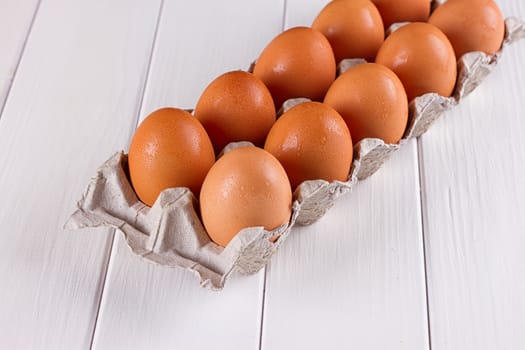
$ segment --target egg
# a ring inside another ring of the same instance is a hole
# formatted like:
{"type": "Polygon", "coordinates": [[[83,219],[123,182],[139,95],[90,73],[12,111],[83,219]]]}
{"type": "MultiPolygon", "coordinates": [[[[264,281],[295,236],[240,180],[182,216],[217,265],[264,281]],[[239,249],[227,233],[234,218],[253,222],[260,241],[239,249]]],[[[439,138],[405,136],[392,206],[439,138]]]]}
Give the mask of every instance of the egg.
{"type": "Polygon", "coordinates": [[[214,164],[205,178],[200,195],[200,206],[203,223],[212,241],[221,246],[225,247],[238,232],[244,228],[261,226],[268,230],[273,230],[286,223],[290,220],[291,212],[292,194],[290,184],[285,171],[277,159],[265,150],[251,145],[237,148],[226,153],[214,164]]]}
{"type": "Polygon", "coordinates": [[[433,25],[426,23],[411,23],[400,28],[388,36],[380,48],[376,58],[376,62],[390,68],[400,79],[406,91],[409,101],[422,94],[433,92],[446,97],[450,96],[454,89],[457,75],[456,58],[451,44],[443,32],[433,25]]]}
{"type": "Polygon", "coordinates": [[[430,10],[431,0],[372,0],[378,9],[382,17],[385,29],[389,28],[391,24],[398,22],[426,22],[430,14],[430,10]]]}
{"type": "Polygon", "coordinates": [[[314,100],[322,100],[326,91],[335,78],[336,72],[336,64],[334,55],[329,42],[323,34],[316,30],[305,27],[294,27],[283,32],[273,39],[262,52],[257,60],[253,71],[254,75],[263,81],[270,91],[275,103],[276,108],[279,109],[284,101],[290,98],[305,97],[314,100]]]}
{"type": "Polygon", "coordinates": [[[200,122],[186,111],[174,108],[164,108],[156,111],[147,116],[135,132],[130,145],[128,159],[131,183],[139,199],[148,206],[152,206],[161,191],[173,187],[188,187],[198,197],[203,180],[216,159],[211,142],[200,122]]]}
{"type": "Polygon", "coordinates": [[[294,107],[282,114],[270,131],[266,140],[265,149],[276,157],[283,166],[294,189],[304,181],[320,179],[331,182],[335,180],[346,181],[348,177],[353,155],[352,138],[343,118],[332,108],[325,104],[318,102],[305,102],[294,107]]]}
{"type": "Polygon", "coordinates": [[[430,17],[428,22],[441,29],[451,42],[458,59],[467,52],[480,51],[490,54],[496,53],[501,47],[505,31],[504,19],[500,10],[496,3],[490,0],[450,0],[437,8],[430,17]]]}
{"type": "Polygon", "coordinates": [[[270,93],[262,81],[250,73],[242,71],[232,71],[219,76],[208,85],[201,95],[195,108],[194,115],[202,124],[208,133],[217,154],[230,142],[241,141],[248,141],[260,146],[264,145],[265,138],[276,118],[274,103],[270,93]]]}
{"type": "Polygon", "coordinates": [[[399,78],[389,69],[384,66],[374,63],[366,63],[352,67],[336,79],[329,89],[325,97],[324,102],[335,109],[344,119],[350,130],[354,144],[365,138],[379,138],[390,144],[398,143],[402,137],[406,128],[408,117],[408,105],[406,92],[399,78]]]}
{"type": "Polygon", "coordinates": [[[313,22],[312,27],[325,35],[329,41],[333,49],[337,63],[344,58],[364,58],[369,61],[373,61],[378,50],[384,39],[384,29],[381,17],[375,5],[369,0],[339,0],[328,3],[321,11],[313,22]]]}

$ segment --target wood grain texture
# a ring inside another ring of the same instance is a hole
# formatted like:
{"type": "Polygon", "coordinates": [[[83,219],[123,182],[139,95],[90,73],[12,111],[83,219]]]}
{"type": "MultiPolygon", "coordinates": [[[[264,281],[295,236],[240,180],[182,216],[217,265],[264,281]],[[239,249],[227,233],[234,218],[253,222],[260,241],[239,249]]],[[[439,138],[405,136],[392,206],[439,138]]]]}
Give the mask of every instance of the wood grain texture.
{"type": "MultiPolygon", "coordinates": [[[[260,349],[427,349],[440,350],[521,349],[525,341],[525,204],[524,81],[525,41],[509,47],[497,69],[474,93],[434,125],[420,141],[407,144],[372,177],[359,185],[316,224],[295,230],[264,273],[233,278],[219,294],[200,288],[191,272],[154,266],[133,255],[119,233],[112,246],[112,230],[63,231],[62,226],[95,168],[117,150],[126,149],[137,121],[161,106],[193,108],[202,90],[213,78],[228,70],[245,68],[284,26],[309,25],[327,0],[187,1],[165,1],[158,24],[161,0],[91,1],[42,0],[0,121],[0,247],[0,349],[260,349]],[[424,244],[425,248],[430,320],[426,316],[424,244]],[[159,34],[153,47],[156,26],[159,34]]],[[[38,0],[4,0],[0,5],[0,104],[5,100],[38,0]]],[[[506,16],[525,17],[525,4],[517,0],[497,0],[506,16]]]]}
{"type": "MultiPolygon", "coordinates": [[[[260,323],[263,286],[263,272],[252,276],[236,278],[228,282],[224,290],[219,293],[203,289],[198,284],[197,278],[187,271],[156,266],[146,263],[131,253],[122,237],[118,234],[110,264],[94,340],[94,349],[257,349],[259,344],[260,323]]],[[[229,70],[246,69],[270,39],[282,29],[283,2],[263,0],[252,2],[202,0],[193,2],[175,1],[166,1],[163,9],[142,111],[141,119],[159,107],[172,106],[183,108],[193,108],[206,85],[217,76],[229,70]]]]}
{"type": "MultiPolygon", "coordinates": [[[[521,42],[508,48],[499,66],[477,90],[435,125],[421,139],[420,143],[424,197],[424,228],[427,258],[431,337],[433,350],[455,349],[520,349],[525,342],[525,256],[522,251],[525,246],[525,182],[523,174],[525,170],[525,123],[523,119],[525,112],[523,85],[525,78],[525,43],[521,42]]],[[[525,18],[525,8],[522,2],[499,0],[504,15],[525,18]]]]}
{"type": "MultiPolygon", "coordinates": [[[[262,345],[262,349],[332,349],[347,348],[370,349],[428,349],[425,286],[416,143],[411,141],[389,160],[377,174],[357,185],[352,192],[342,199],[319,221],[312,226],[297,229],[270,263],[267,273],[262,345]]],[[[309,25],[327,1],[312,1],[307,3],[297,0],[288,0],[286,26],[309,25]]]]}
{"type": "Polygon", "coordinates": [[[415,144],[413,140],[397,153],[372,177],[356,186],[352,192],[342,199],[319,221],[312,226],[296,229],[271,262],[268,268],[263,326],[262,349],[333,349],[351,347],[362,349],[427,349],[428,342],[427,335],[425,289],[421,235],[415,144]]]}
{"type": "Polygon", "coordinates": [[[0,43],[2,50],[0,57],[0,107],[3,105],[20,59],[32,22],[38,6],[39,0],[5,0],[0,3],[0,43]]]}
{"type": "Polygon", "coordinates": [[[2,349],[87,349],[90,345],[111,239],[108,230],[64,231],[62,227],[89,178],[101,162],[126,144],[137,114],[159,6],[159,1],[75,1],[47,0],[42,3],[3,114],[0,120],[0,193],[0,246],[4,248],[0,260],[0,340],[2,349]]]}
{"type": "Polygon", "coordinates": [[[246,70],[270,40],[282,30],[284,0],[274,0],[266,1],[258,0],[247,3],[236,0],[218,2],[210,0],[200,0],[190,3],[178,0],[166,2],[161,24],[149,81],[144,100],[144,107],[141,112],[142,119],[155,109],[166,106],[193,109],[201,93],[212,80],[223,73],[232,70],[246,70]]]}

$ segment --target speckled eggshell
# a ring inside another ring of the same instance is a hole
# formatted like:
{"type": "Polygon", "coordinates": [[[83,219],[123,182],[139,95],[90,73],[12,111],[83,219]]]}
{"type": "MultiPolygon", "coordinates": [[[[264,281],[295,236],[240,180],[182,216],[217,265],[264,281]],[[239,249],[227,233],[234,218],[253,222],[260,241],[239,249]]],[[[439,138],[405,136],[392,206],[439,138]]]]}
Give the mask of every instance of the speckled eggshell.
{"type": "Polygon", "coordinates": [[[457,71],[456,59],[452,45],[443,32],[433,25],[426,23],[412,23],[402,27],[395,31],[385,40],[376,57],[376,62],[389,68],[399,77],[405,88],[409,101],[422,94],[433,92],[446,97],[450,96],[456,83],[457,71]]]}
{"type": "Polygon", "coordinates": [[[364,58],[369,61],[373,61],[379,48],[384,40],[384,29],[381,17],[375,5],[369,0],[340,0],[330,2],[322,9],[312,24],[312,28],[317,29],[327,37],[333,49],[337,63],[346,58],[364,58]]]}
{"type": "Polygon", "coordinates": [[[276,119],[275,107],[270,93],[262,81],[250,73],[242,71],[232,71],[219,76],[208,85],[198,100],[194,113],[195,117],[200,121],[206,130],[213,144],[217,155],[229,142],[244,141],[249,141],[258,146],[263,146],[267,134],[276,119]]]}
{"type": "Polygon", "coordinates": [[[339,112],[349,127],[354,144],[365,138],[378,138],[390,144],[397,143],[402,137],[406,128],[408,117],[408,104],[406,92],[399,78],[387,67],[373,63],[366,63],[352,67],[336,79],[326,94],[324,102],[339,112]]]}
{"type": "Polygon", "coordinates": [[[330,182],[335,180],[346,181],[348,177],[353,155],[352,138],[343,118],[332,108],[325,104],[317,102],[306,102],[293,107],[282,115],[271,129],[265,144],[265,149],[272,154],[281,162],[287,173],[293,189],[306,180],[322,179],[330,182]]]}
{"type": "Polygon", "coordinates": [[[491,0],[449,0],[434,11],[428,22],[441,29],[449,39],[455,51],[457,58],[468,52],[476,51],[480,51],[490,54],[497,52],[501,47],[505,31],[504,18],[499,8],[495,2],[491,0]]]}
{"type": "Polygon", "coordinates": [[[161,191],[173,187],[188,187],[198,197],[203,180],[216,159],[211,142],[200,122],[186,111],[174,108],[164,108],[155,111],[145,118],[136,131],[131,141],[128,158],[131,183],[139,199],[148,206],[152,206],[161,191]]]}
{"type": "Polygon", "coordinates": [[[292,194],[290,184],[285,171],[277,159],[265,150],[252,146],[243,146],[228,152],[221,157],[210,170],[204,181],[200,195],[200,206],[203,223],[211,239],[219,245],[225,247],[236,234],[244,228],[261,226],[269,231],[275,229],[289,221],[291,213],[292,194]]]}
{"type": "Polygon", "coordinates": [[[431,0],[372,0],[378,9],[382,17],[385,29],[389,28],[391,24],[398,22],[418,22],[427,21],[430,14],[430,10],[431,0]]]}
{"type": "Polygon", "coordinates": [[[264,82],[270,91],[274,100],[276,108],[279,109],[284,101],[290,98],[305,97],[314,100],[322,100],[328,88],[335,78],[336,74],[336,64],[334,55],[329,42],[323,34],[316,30],[306,27],[294,27],[283,32],[273,39],[264,49],[256,62],[253,73],[264,82]]]}

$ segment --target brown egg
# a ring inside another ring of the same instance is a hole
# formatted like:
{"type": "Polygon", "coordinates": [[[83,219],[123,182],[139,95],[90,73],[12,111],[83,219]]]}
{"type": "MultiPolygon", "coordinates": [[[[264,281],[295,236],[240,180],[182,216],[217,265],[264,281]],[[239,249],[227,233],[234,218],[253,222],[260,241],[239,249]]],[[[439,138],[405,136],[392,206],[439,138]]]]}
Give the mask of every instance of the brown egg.
{"type": "Polygon", "coordinates": [[[389,28],[391,24],[398,22],[412,22],[425,21],[428,19],[430,12],[430,8],[431,0],[371,0],[377,7],[382,17],[385,29],[389,28]]]}
{"type": "Polygon", "coordinates": [[[246,146],[237,148],[223,155],[210,170],[204,181],[200,195],[200,206],[203,223],[211,239],[219,245],[225,247],[240,230],[249,227],[263,226],[266,230],[274,230],[290,220],[292,195],[289,181],[283,168],[276,158],[264,150],[256,147],[246,146]]]}
{"type": "Polygon", "coordinates": [[[476,51],[480,51],[490,54],[497,52],[501,47],[505,31],[504,19],[500,10],[496,3],[490,0],[449,0],[434,11],[429,20],[430,23],[441,29],[451,42],[457,58],[468,52],[476,51]]]}
{"type": "Polygon", "coordinates": [[[271,92],[276,108],[279,109],[284,101],[290,98],[305,97],[314,100],[321,100],[329,86],[335,78],[336,72],[336,65],[334,55],[329,42],[323,34],[313,29],[305,27],[296,27],[283,32],[273,39],[263,51],[258,59],[254,68],[254,75],[261,79],[271,92]]]}
{"type": "Polygon", "coordinates": [[[215,160],[212,144],[204,129],[197,119],[187,112],[176,108],[164,108],[151,113],[141,124],[137,129],[131,142],[128,158],[130,176],[133,187],[139,199],[147,205],[151,207],[162,190],[173,187],[189,187],[194,194],[198,196],[204,178],[215,160]]]}
{"type": "Polygon", "coordinates": [[[326,36],[332,46],[335,56],[337,62],[346,58],[364,58],[369,61],[373,61],[378,50],[384,40],[384,29],[382,19],[375,5],[369,0],[337,0],[329,3],[324,7],[312,24],[312,28],[318,30],[326,36]]]}
{"type": "Polygon", "coordinates": [[[324,102],[335,109],[344,119],[350,130],[354,144],[365,138],[381,138],[386,143],[397,144],[402,137],[406,128],[408,116],[408,108],[407,95],[399,78],[389,69],[381,65],[373,63],[367,63],[352,67],[336,79],[327,92],[324,102]]]}
{"type": "Polygon", "coordinates": [[[346,181],[349,173],[353,155],[353,147],[350,133],[342,117],[332,108],[325,104],[317,102],[305,102],[290,109],[279,118],[270,131],[266,140],[265,149],[276,157],[283,166],[294,189],[304,181],[322,179],[330,182],[335,180],[346,181]]]}
{"type": "Polygon", "coordinates": [[[427,23],[412,23],[398,29],[387,38],[381,47],[376,58],[376,62],[390,68],[400,78],[406,91],[409,101],[425,93],[434,92],[446,97],[450,96],[454,89],[457,73],[456,60],[453,48],[446,36],[436,27],[427,23]]]}
{"type": "Polygon", "coordinates": [[[244,71],[233,71],[221,75],[209,84],[200,97],[194,113],[195,117],[202,123],[210,138],[217,154],[230,142],[241,141],[249,141],[262,147],[266,136],[276,118],[275,107],[270,93],[264,84],[252,74],[244,71]]]}

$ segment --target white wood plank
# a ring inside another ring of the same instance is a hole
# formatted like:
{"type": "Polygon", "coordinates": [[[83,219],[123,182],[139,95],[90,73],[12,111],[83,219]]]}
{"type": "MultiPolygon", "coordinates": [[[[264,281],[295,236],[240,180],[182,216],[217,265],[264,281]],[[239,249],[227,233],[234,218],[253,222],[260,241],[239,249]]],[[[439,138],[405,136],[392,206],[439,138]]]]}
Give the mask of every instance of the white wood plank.
{"type": "MultiPolygon", "coordinates": [[[[260,323],[263,286],[263,272],[249,277],[242,276],[229,281],[222,292],[214,292],[200,288],[197,278],[187,271],[151,265],[132,255],[123,238],[119,234],[112,255],[94,340],[94,349],[257,349],[259,344],[260,323]]],[[[246,69],[270,39],[282,29],[283,2],[279,0],[262,0],[247,2],[232,0],[218,2],[210,0],[192,1],[166,1],[162,13],[150,77],[141,114],[142,118],[157,108],[164,106],[174,106],[184,108],[193,108],[200,94],[212,79],[224,72],[235,69],[246,69]]]]}
{"type": "MultiPolygon", "coordinates": [[[[378,173],[360,184],[347,196],[343,198],[318,222],[311,226],[297,229],[271,262],[267,271],[267,282],[264,308],[262,349],[334,349],[345,348],[368,349],[428,349],[428,341],[424,269],[416,143],[412,141],[390,159],[378,173]]],[[[288,0],[286,26],[309,25],[326,2],[322,0],[308,2],[288,0]]]]}
{"type": "Polygon", "coordinates": [[[257,349],[259,338],[263,278],[262,273],[252,276],[244,276],[230,280],[220,293],[201,288],[196,277],[187,271],[153,265],[132,254],[121,236],[117,236],[111,258],[93,344],[93,349],[204,349],[257,349]]]}
{"type": "Polygon", "coordinates": [[[378,173],[358,185],[350,194],[343,198],[319,221],[312,226],[296,229],[271,262],[268,269],[263,324],[263,349],[334,349],[345,348],[368,349],[428,349],[424,272],[421,235],[417,169],[414,161],[416,157],[415,142],[411,142],[390,159],[378,173]]]}
{"type": "Polygon", "coordinates": [[[7,94],[16,70],[33,19],[36,12],[39,0],[5,0],[0,3],[0,45],[2,49],[2,53],[0,56],[0,106],[3,106],[7,94]]]}
{"type": "Polygon", "coordinates": [[[3,249],[0,258],[0,348],[7,349],[85,349],[90,346],[111,240],[110,230],[64,231],[62,227],[80,193],[98,165],[117,149],[125,147],[138,112],[159,8],[159,1],[86,1],[44,0],[40,7],[0,123],[0,194],[0,245],[3,249]]]}
{"type": "Polygon", "coordinates": [[[282,30],[284,5],[282,0],[263,1],[259,0],[247,3],[237,0],[222,2],[207,0],[194,1],[191,5],[184,1],[166,1],[153,61],[151,76],[145,96],[144,107],[141,112],[141,119],[145,118],[151,111],[164,106],[175,106],[179,108],[194,108],[201,93],[212,80],[226,71],[242,69],[246,71],[270,40],[282,30]]]}
{"type": "MultiPolygon", "coordinates": [[[[522,349],[525,342],[525,243],[525,179],[525,144],[523,137],[525,130],[523,97],[525,86],[525,41],[508,48],[498,67],[476,91],[435,125],[421,138],[422,166],[424,177],[424,229],[427,257],[427,267],[429,291],[429,308],[432,345],[433,350],[450,349],[522,349]]],[[[498,0],[505,15],[525,18],[524,2],[517,0],[498,0]]]]}

